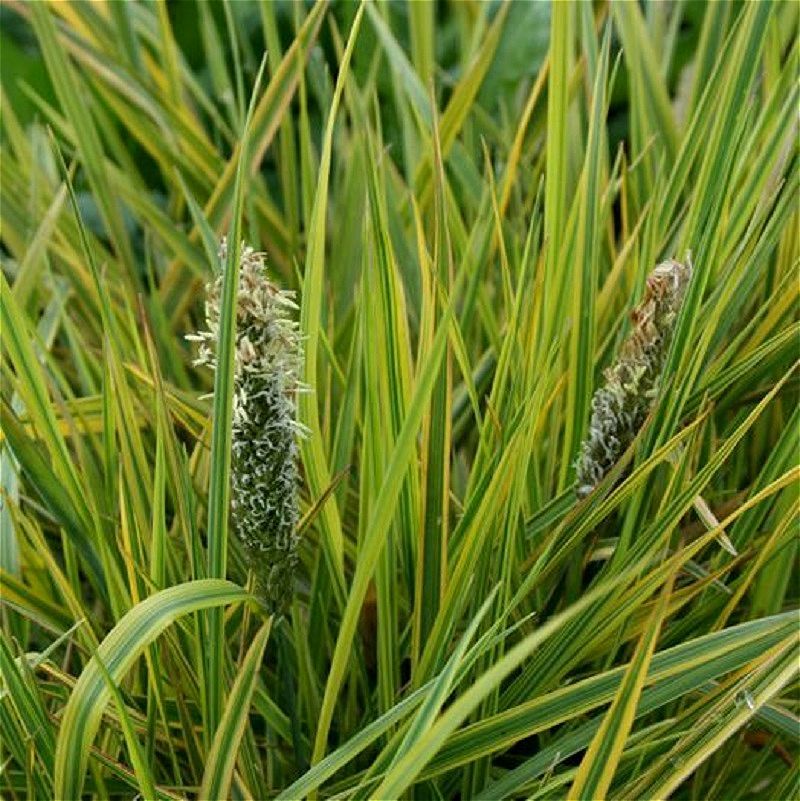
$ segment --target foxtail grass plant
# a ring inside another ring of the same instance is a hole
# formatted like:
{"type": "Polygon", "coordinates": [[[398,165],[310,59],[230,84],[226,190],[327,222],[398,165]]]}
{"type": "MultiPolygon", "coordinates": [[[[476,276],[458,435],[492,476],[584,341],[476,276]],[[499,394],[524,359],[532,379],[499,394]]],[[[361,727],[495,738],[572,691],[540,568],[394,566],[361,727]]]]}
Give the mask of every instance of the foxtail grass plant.
{"type": "Polygon", "coordinates": [[[105,801],[456,799],[668,799],[675,801],[793,798],[799,757],[798,526],[800,372],[797,110],[800,4],[789,2],[342,2],[30,2],[0,2],[0,798],[105,801]]]}

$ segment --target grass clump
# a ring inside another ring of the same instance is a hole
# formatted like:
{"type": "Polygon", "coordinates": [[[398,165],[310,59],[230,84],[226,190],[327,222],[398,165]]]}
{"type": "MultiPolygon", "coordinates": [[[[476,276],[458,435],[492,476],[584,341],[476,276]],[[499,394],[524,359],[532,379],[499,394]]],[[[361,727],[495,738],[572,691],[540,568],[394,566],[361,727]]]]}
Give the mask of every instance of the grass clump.
{"type": "Polygon", "coordinates": [[[28,3],[0,3],[2,78],[0,126],[0,618],[0,794],[3,798],[504,799],[786,799],[795,793],[798,752],[798,358],[797,3],[578,2],[28,3]]]}

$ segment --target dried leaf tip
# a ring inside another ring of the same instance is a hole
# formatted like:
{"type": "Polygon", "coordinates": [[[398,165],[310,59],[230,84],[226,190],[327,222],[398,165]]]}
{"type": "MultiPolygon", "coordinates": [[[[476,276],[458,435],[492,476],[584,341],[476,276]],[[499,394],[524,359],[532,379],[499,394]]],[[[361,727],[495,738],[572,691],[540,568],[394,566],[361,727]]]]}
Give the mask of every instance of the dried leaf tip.
{"type": "Polygon", "coordinates": [[[659,264],[648,277],[642,302],[631,312],[633,330],[621,347],[616,361],[604,371],[605,383],[594,395],[591,406],[592,411],[588,434],[581,447],[576,464],[577,497],[585,497],[595,488],[631,444],[644,423],[658,393],[661,376],[672,339],[679,312],[692,272],[691,260],[687,257],[686,264],[671,259],[659,264]]]}

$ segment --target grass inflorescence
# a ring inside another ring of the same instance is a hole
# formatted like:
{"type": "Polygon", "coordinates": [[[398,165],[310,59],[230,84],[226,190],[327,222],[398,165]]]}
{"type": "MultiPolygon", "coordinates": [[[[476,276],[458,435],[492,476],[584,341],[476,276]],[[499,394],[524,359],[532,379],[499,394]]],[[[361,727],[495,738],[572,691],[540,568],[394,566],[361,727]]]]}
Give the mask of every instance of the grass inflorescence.
{"type": "MultiPolygon", "coordinates": [[[[259,593],[271,611],[284,611],[291,601],[297,554],[299,508],[298,504],[297,439],[306,433],[297,420],[296,396],[301,390],[302,344],[296,323],[289,316],[297,307],[288,291],[279,289],[268,277],[264,256],[245,245],[241,250],[237,291],[232,423],[231,512],[233,527],[244,548],[249,566],[254,572],[259,593]]],[[[220,300],[223,276],[206,285],[205,315],[207,329],[186,337],[199,344],[199,354],[194,363],[216,369],[216,349],[219,336],[220,300]]],[[[219,255],[220,264],[225,264],[227,243],[223,240],[219,255]]]]}
{"type": "Polygon", "coordinates": [[[658,265],[647,279],[644,299],[631,313],[632,330],[611,366],[604,371],[605,384],[592,397],[592,413],[587,437],[582,443],[576,467],[577,493],[580,498],[587,495],[607,474],[634,440],[655,401],[678,315],[691,275],[691,263],[684,264],[671,260],[658,265]]]}

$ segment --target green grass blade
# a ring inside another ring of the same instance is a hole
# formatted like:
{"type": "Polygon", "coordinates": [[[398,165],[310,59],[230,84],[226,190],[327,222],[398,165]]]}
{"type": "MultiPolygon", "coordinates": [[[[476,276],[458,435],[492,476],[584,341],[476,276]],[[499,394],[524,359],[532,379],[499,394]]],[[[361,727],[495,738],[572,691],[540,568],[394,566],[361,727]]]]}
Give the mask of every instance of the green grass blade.
{"type": "Polygon", "coordinates": [[[387,799],[397,797],[409,786],[446,740],[481,701],[491,691],[533,651],[543,642],[553,635],[568,621],[586,609],[591,603],[611,590],[619,579],[615,579],[611,584],[600,585],[567,610],[553,618],[510,650],[487,671],[442,714],[435,724],[422,735],[387,774],[375,792],[375,797],[387,799]]]}
{"type": "MultiPolygon", "coordinates": [[[[328,194],[335,122],[339,104],[364,10],[362,2],[354,19],[342,60],[325,131],[317,185],[309,225],[309,240],[304,271],[300,323],[300,327],[305,335],[305,365],[303,379],[310,388],[317,389],[319,346],[322,318],[322,306],[325,266],[325,223],[328,205],[328,194]]],[[[316,393],[303,393],[299,399],[298,408],[300,421],[309,429],[309,435],[301,444],[301,454],[306,473],[306,480],[312,497],[321,497],[331,482],[330,468],[325,454],[316,393]]],[[[323,531],[325,552],[335,589],[340,593],[344,582],[343,575],[344,544],[340,517],[335,498],[331,496],[321,509],[320,518],[323,531]]]]}
{"type": "Polygon", "coordinates": [[[427,364],[418,379],[414,394],[388,466],[365,533],[338,635],[326,687],[315,740],[312,763],[319,761],[323,756],[338,694],[342,683],[360,612],[373,571],[381,552],[413,450],[420,422],[443,357],[451,312],[444,317],[432,345],[427,364]]]}
{"type": "MultiPolygon", "coordinates": [[[[250,596],[239,586],[215,578],[190,582],[163,590],[142,601],[122,618],[99,646],[98,653],[112,679],[119,682],[146,647],[180,616],[198,610],[247,600],[250,596]]],[[[90,747],[99,728],[110,694],[100,669],[90,662],[83,671],[71,694],[63,715],[56,745],[54,776],[55,780],[55,797],[60,798],[79,798],[84,781],[90,747]]]]}
{"type": "MultiPolygon", "coordinates": [[[[264,68],[266,61],[262,61],[247,113],[236,177],[230,227],[227,239],[227,259],[225,267],[220,306],[219,333],[214,390],[214,406],[212,416],[211,467],[208,508],[208,577],[213,578],[224,578],[226,574],[230,507],[231,431],[236,325],[236,305],[238,290],[245,180],[249,151],[250,126],[264,68]]],[[[222,712],[223,695],[224,633],[222,615],[220,609],[211,609],[208,616],[207,680],[206,695],[206,737],[211,738],[216,731],[222,712]]]]}
{"type": "Polygon", "coordinates": [[[621,683],[617,694],[581,763],[569,793],[569,798],[605,798],[614,776],[634,719],[636,710],[652,659],[672,592],[674,576],[666,584],[621,683]]]}
{"type": "Polygon", "coordinates": [[[244,733],[251,702],[271,627],[271,618],[256,634],[240,666],[239,671],[230,692],[222,718],[211,745],[199,794],[199,798],[225,798],[229,796],[234,767],[238,755],[240,742],[244,733]]]}
{"type": "MultiPolygon", "coordinates": [[[[704,686],[710,681],[742,668],[789,635],[793,621],[790,613],[736,626],[680,644],[654,655],[637,716],[643,715],[704,686]]],[[[433,775],[454,769],[480,755],[501,751],[524,738],[590,712],[611,701],[618,693],[626,667],[620,667],[582,680],[571,687],[563,687],[468,726],[453,736],[435,757],[423,775],[433,775]]],[[[481,798],[504,797],[518,788],[510,782],[537,775],[536,770],[546,771],[549,767],[547,759],[534,758],[517,772],[511,771],[507,780],[487,787],[481,798]]],[[[589,730],[583,729],[578,748],[587,748],[600,725],[601,718],[595,718],[589,730]]],[[[556,747],[546,751],[552,755],[556,747]]]]}
{"type": "Polygon", "coordinates": [[[609,27],[606,31],[593,91],[585,162],[579,188],[579,209],[571,286],[573,323],[570,341],[569,370],[570,378],[567,389],[565,436],[559,484],[562,491],[577,451],[577,445],[587,425],[594,382],[596,325],[595,301],[599,287],[598,241],[600,222],[600,203],[601,155],[603,123],[606,110],[606,84],[608,79],[609,55],[611,32],[609,27]]]}
{"type": "Polygon", "coordinates": [[[50,76],[60,101],[77,134],[77,143],[82,157],[81,161],[87,171],[98,200],[103,218],[109,234],[128,269],[128,279],[135,283],[134,262],[129,240],[123,224],[121,211],[111,189],[105,167],[101,141],[89,109],[81,98],[77,77],[57,38],[55,25],[49,8],[41,3],[31,7],[33,23],[50,76]]]}

